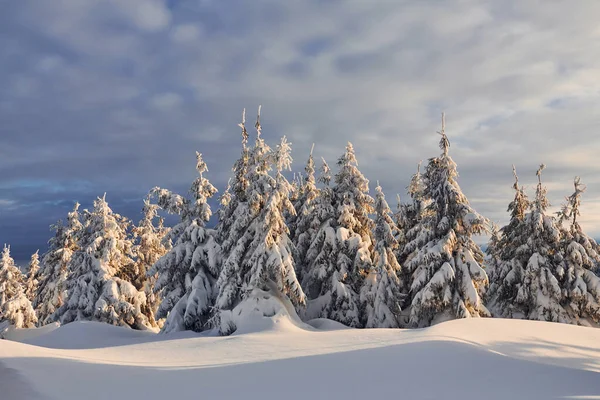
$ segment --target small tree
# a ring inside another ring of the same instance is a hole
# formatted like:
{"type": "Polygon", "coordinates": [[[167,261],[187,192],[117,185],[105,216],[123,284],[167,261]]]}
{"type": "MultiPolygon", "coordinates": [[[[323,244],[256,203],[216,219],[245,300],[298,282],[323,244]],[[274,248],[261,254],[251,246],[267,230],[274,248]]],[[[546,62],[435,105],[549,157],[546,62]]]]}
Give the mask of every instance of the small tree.
{"type": "Polygon", "coordinates": [[[456,165],[449,154],[450,144],[445,132],[444,116],[442,114],[442,125],[440,145],[442,152],[441,156],[430,159],[427,166],[424,179],[425,184],[424,197],[432,200],[427,206],[427,214],[420,223],[418,241],[426,241],[425,246],[416,246],[417,250],[405,264],[412,273],[412,279],[410,288],[411,300],[410,323],[414,326],[425,326],[448,319],[485,316],[489,315],[481,299],[482,291],[488,283],[487,275],[481,266],[484,256],[479,246],[473,241],[472,236],[486,232],[488,221],[471,208],[457,181],[458,175],[456,165]]]}
{"type": "Polygon", "coordinates": [[[366,328],[399,328],[399,318],[401,310],[401,287],[398,275],[401,268],[396,259],[395,252],[398,247],[397,234],[398,228],[390,215],[391,211],[386,201],[380,184],[376,188],[375,210],[376,216],[374,237],[375,241],[374,258],[374,268],[366,282],[361,293],[361,297],[366,306],[366,328]]]}
{"type": "Polygon", "coordinates": [[[577,176],[574,180],[574,193],[566,198],[566,202],[559,213],[559,220],[562,228],[561,247],[565,257],[565,270],[560,280],[563,297],[563,303],[572,323],[587,325],[600,323],[600,278],[594,273],[600,263],[600,249],[596,241],[584,233],[577,219],[580,215],[581,196],[586,189],[577,176]],[[564,227],[565,223],[569,227],[564,227]]]}
{"type": "Polygon", "coordinates": [[[135,261],[133,270],[134,274],[132,282],[137,289],[143,291],[146,296],[146,303],[142,308],[142,312],[148,317],[148,321],[152,324],[158,326],[163,325],[157,321],[156,313],[161,302],[161,298],[160,293],[155,293],[154,290],[158,276],[158,274],[148,275],[148,272],[151,268],[170,248],[170,242],[164,239],[170,230],[164,227],[164,222],[163,218],[159,218],[157,213],[158,205],[151,204],[149,199],[144,199],[143,217],[137,226],[133,227],[133,235],[136,242],[133,249],[135,256],[135,261]],[[154,220],[158,218],[157,226],[154,225],[154,220]]]}
{"type": "Polygon", "coordinates": [[[365,278],[372,270],[371,250],[372,244],[372,228],[373,224],[368,215],[373,212],[373,200],[368,193],[368,181],[359,170],[352,143],[348,143],[345,153],[338,160],[339,171],[335,177],[335,186],[329,191],[326,187],[322,195],[324,205],[331,204],[323,209],[333,213],[323,215],[323,222],[314,238],[307,255],[308,267],[305,286],[311,299],[307,307],[306,318],[328,318],[353,327],[362,327],[364,318],[361,314],[360,298],[358,294],[365,278]]]}
{"type": "Polygon", "coordinates": [[[526,239],[526,232],[525,217],[531,206],[531,202],[528,198],[523,187],[519,185],[519,179],[514,164],[513,167],[513,175],[515,180],[512,187],[515,192],[513,200],[509,203],[508,210],[510,217],[509,223],[498,231],[499,238],[492,237],[490,256],[496,260],[493,272],[490,276],[490,286],[487,294],[489,307],[494,315],[506,317],[512,317],[514,311],[520,315],[520,310],[514,308],[514,302],[523,278],[524,269],[523,261],[516,257],[517,250],[526,239]]]}
{"type": "Polygon", "coordinates": [[[37,251],[32,255],[27,269],[28,273],[25,282],[25,294],[28,299],[32,302],[34,301],[38,291],[39,281],[39,277],[40,267],[38,251],[37,251]]]}
{"type": "Polygon", "coordinates": [[[0,260],[0,322],[7,321],[16,328],[33,328],[37,322],[37,318],[30,302],[25,294],[25,278],[14,262],[10,255],[10,246],[4,245],[3,251],[0,260]]]}
{"type": "Polygon", "coordinates": [[[68,213],[68,222],[66,226],[60,221],[50,227],[55,230],[55,236],[49,240],[49,250],[42,256],[42,261],[43,268],[41,274],[38,292],[35,300],[33,304],[37,313],[39,326],[57,321],[58,318],[57,311],[66,304],[67,294],[66,281],[70,270],[69,266],[73,254],[78,248],[77,244],[82,228],[79,211],[79,203],[75,203],[73,210],[68,213]]]}
{"type": "Polygon", "coordinates": [[[560,230],[554,217],[546,214],[549,203],[541,178],[545,165],[541,165],[536,174],[538,178],[535,198],[529,205],[529,210],[525,213],[526,200],[518,186],[518,180],[515,180],[516,195],[514,200],[509,207],[512,213],[509,225],[503,229],[501,258],[503,266],[495,276],[498,287],[493,293],[495,298],[492,303],[495,314],[498,316],[560,322],[570,322],[566,311],[561,304],[562,291],[559,280],[565,271],[560,246],[560,230]]]}
{"type": "Polygon", "coordinates": [[[137,290],[133,284],[120,277],[124,275],[122,270],[132,264],[132,243],[127,235],[128,220],[111,210],[104,196],[94,200],[94,208],[92,212],[85,212],[83,230],[76,250],[71,261],[71,270],[67,280],[68,301],[59,311],[61,323],[91,320],[122,326],[127,326],[137,329],[147,329],[151,324],[141,310],[146,301],[144,293],[137,290]]]}
{"type": "Polygon", "coordinates": [[[216,240],[217,232],[205,227],[213,213],[207,201],[218,191],[203,175],[209,169],[198,151],[196,169],[199,175],[193,183],[190,191],[193,199],[188,199],[164,189],[154,188],[152,193],[158,197],[158,204],[163,210],[180,216],[180,221],[171,231],[167,237],[174,243],[173,247],[153,265],[147,274],[152,275],[159,274],[153,292],[162,294],[162,301],[158,309],[157,316],[166,320],[161,332],[189,330],[200,332],[208,328],[217,291],[215,284],[221,260],[221,248],[216,240]]]}
{"type": "Polygon", "coordinates": [[[302,275],[306,265],[306,256],[313,238],[320,226],[320,218],[315,212],[315,203],[319,195],[319,191],[316,186],[314,160],[313,155],[314,146],[313,144],[305,169],[305,177],[302,181],[301,190],[301,194],[294,207],[297,217],[294,222],[295,226],[293,241],[297,251],[296,258],[296,267],[298,276],[301,281],[302,275]]]}

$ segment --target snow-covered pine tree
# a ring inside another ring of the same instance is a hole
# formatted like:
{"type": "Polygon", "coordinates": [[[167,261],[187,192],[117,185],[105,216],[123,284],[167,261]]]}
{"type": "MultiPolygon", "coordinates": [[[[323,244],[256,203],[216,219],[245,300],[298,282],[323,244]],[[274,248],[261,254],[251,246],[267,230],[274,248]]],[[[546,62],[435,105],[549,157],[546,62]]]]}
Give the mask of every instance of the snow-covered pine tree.
{"type": "Polygon", "coordinates": [[[554,217],[546,213],[549,206],[547,198],[547,189],[542,185],[541,176],[545,165],[541,165],[536,173],[538,180],[535,199],[530,203],[529,211],[524,214],[521,224],[516,216],[522,214],[525,203],[518,189],[514,201],[509,208],[515,217],[511,217],[512,226],[503,228],[502,268],[495,278],[498,288],[491,303],[496,316],[560,322],[570,322],[567,313],[561,304],[562,291],[559,280],[564,275],[564,266],[560,246],[560,230],[554,217]]]}
{"type": "MultiPolygon", "coordinates": [[[[486,259],[487,273],[490,284],[489,288],[491,288],[492,284],[495,280],[495,275],[501,263],[500,257],[501,243],[501,235],[499,227],[492,222],[490,230],[490,238],[488,242],[487,247],[485,251],[486,255],[486,259]]],[[[487,291],[485,295],[488,295],[487,291]]]]}
{"type": "Polygon", "coordinates": [[[164,240],[170,229],[164,227],[164,220],[158,216],[157,210],[160,206],[150,203],[149,197],[144,200],[143,217],[137,226],[132,229],[135,242],[133,250],[135,256],[134,271],[135,272],[134,279],[131,281],[138,290],[143,290],[146,296],[146,303],[142,308],[142,312],[147,316],[150,323],[160,327],[162,324],[156,317],[156,313],[161,302],[160,293],[155,293],[154,289],[158,276],[157,274],[149,275],[147,273],[151,268],[170,248],[170,241],[164,240]],[[158,219],[157,226],[154,225],[154,219],[158,219]]]}
{"type": "Polygon", "coordinates": [[[0,259],[0,322],[8,321],[10,325],[16,328],[33,328],[38,321],[30,301],[25,294],[25,278],[14,262],[10,254],[10,247],[5,244],[0,259]]]}
{"type": "Polygon", "coordinates": [[[237,237],[231,230],[241,229],[237,226],[233,228],[235,222],[241,222],[244,226],[247,222],[247,216],[246,197],[249,184],[248,177],[251,151],[248,147],[248,135],[245,124],[246,121],[244,108],[242,115],[242,122],[238,125],[241,129],[242,143],[242,151],[240,157],[234,164],[232,169],[233,175],[229,181],[227,189],[220,198],[221,207],[218,212],[219,220],[217,228],[218,240],[221,245],[224,254],[228,254],[232,246],[236,243],[237,237]]]}
{"type": "Polygon", "coordinates": [[[32,302],[34,301],[38,291],[40,270],[39,251],[36,251],[31,257],[30,261],[28,265],[27,274],[25,282],[25,294],[28,299],[32,302]]]}
{"type": "Polygon", "coordinates": [[[218,292],[215,285],[221,261],[221,248],[217,241],[217,232],[205,226],[213,214],[207,201],[216,194],[217,190],[203,175],[208,169],[201,154],[196,152],[196,169],[199,175],[192,184],[190,191],[192,198],[188,199],[164,189],[154,188],[152,193],[158,197],[158,204],[163,210],[180,216],[180,221],[166,237],[174,243],[170,250],[152,266],[148,273],[150,275],[158,274],[158,278],[154,287],[154,291],[161,294],[162,300],[157,313],[158,318],[167,318],[161,331],[166,333],[185,330],[202,331],[207,329],[213,313],[214,302],[218,292]]]}
{"type": "Polygon", "coordinates": [[[76,250],[71,260],[71,270],[67,280],[68,300],[59,311],[61,323],[90,320],[121,326],[127,326],[137,329],[146,329],[152,327],[141,309],[146,301],[144,293],[137,290],[133,284],[120,277],[123,268],[130,266],[133,262],[132,255],[132,243],[127,234],[128,220],[111,210],[104,196],[95,199],[93,211],[84,213],[84,224],[76,250]]]}
{"type": "Polygon", "coordinates": [[[365,282],[361,291],[361,299],[366,305],[366,328],[398,328],[401,309],[401,287],[398,275],[401,268],[397,261],[395,253],[399,244],[396,238],[398,229],[391,216],[391,212],[380,185],[376,186],[375,211],[375,227],[374,238],[375,242],[374,253],[374,268],[365,282]]]}
{"type": "MultiPolygon", "coordinates": [[[[306,264],[305,287],[309,294],[310,301],[308,305],[305,318],[329,318],[352,327],[360,327],[364,324],[358,294],[365,278],[372,269],[371,251],[373,222],[368,215],[373,212],[373,200],[368,193],[368,181],[359,170],[352,143],[348,143],[345,153],[338,160],[339,170],[335,177],[335,185],[330,192],[324,187],[323,205],[330,201],[333,209],[331,214],[322,214],[323,222],[315,236],[307,254],[306,264]]],[[[320,204],[315,206],[315,212],[329,211],[329,207],[322,208],[320,204]]]]}
{"type": "Polygon", "coordinates": [[[302,175],[301,173],[295,174],[294,172],[292,181],[290,183],[290,190],[289,199],[294,207],[295,213],[291,213],[286,211],[284,212],[284,216],[289,232],[289,237],[293,239],[295,234],[297,221],[299,217],[298,210],[301,207],[300,202],[302,202],[303,194],[303,187],[304,187],[302,175]]]}
{"type": "Polygon", "coordinates": [[[428,239],[428,235],[427,226],[420,223],[429,211],[427,207],[431,201],[425,197],[425,186],[421,172],[421,161],[417,166],[417,171],[411,178],[407,191],[410,197],[410,201],[404,204],[400,203],[400,199],[398,199],[398,211],[395,218],[396,222],[402,233],[402,242],[397,251],[397,256],[401,266],[413,252],[418,248],[425,245],[428,239]]]}
{"type": "MultiPolygon", "coordinates": [[[[300,261],[304,263],[300,268],[302,272],[302,286],[309,299],[318,298],[323,284],[315,271],[310,271],[317,266],[323,271],[333,271],[335,267],[335,260],[332,252],[336,246],[334,225],[336,220],[332,189],[330,185],[331,181],[331,169],[323,157],[318,182],[323,186],[318,191],[318,195],[314,202],[314,207],[312,213],[308,214],[308,224],[313,232],[302,232],[298,238],[297,252],[304,255],[300,261]]],[[[307,311],[310,315],[311,306],[319,306],[314,302],[310,302],[307,311]]],[[[319,313],[320,307],[316,307],[319,313]]]]}
{"type": "Polygon", "coordinates": [[[80,220],[79,207],[79,203],[75,203],[73,210],[68,213],[68,222],[66,226],[60,221],[51,227],[55,232],[55,236],[49,240],[49,248],[42,258],[42,263],[43,267],[40,279],[39,289],[35,300],[33,303],[38,316],[38,325],[45,325],[56,321],[58,317],[55,313],[66,303],[67,297],[67,293],[66,282],[69,271],[69,265],[73,254],[78,248],[77,244],[82,227],[80,220]]]}
{"type": "Polygon", "coordinates": [[[305,176],[302,181],[301,194],[294,206],[297,216],[293,223],[295,225],[292,238],[296,251],[296,270],[299,280],[302,281],[302,276],[306,262],[306,256],[312,240],[321,223],[319,216],[315,212],[315,203],[319,195],[319,191],[316,186],[314,160],[313,155],[314,146],[313,144],[305,169],[305,176]]]}
{"type": "Polygon", "coordinates": [[[496,260],[489,278],[490,284],[486,295],[490,309],[494,316],[512,317],[514,311],[512,302],[517,295],[518,290],[523,278],[523,264],[516,257],[516,252],[525,238],[525,216],[532,204],[527,196],[523,186],[519,186],[519,179],[514,164],[513,167],[513,175],[515,180],[512,187],[515,192],[514,199],[510,202],[507,210],[510,214],[510,219],[508,224],[500,229],[498,233],[499,237],[490,243],[496,260]]]}
{"type": "Polygon", "coordinates": [[[562,231],[561,243],[566,269],[560,283],[563,290],[563,303],[572,323],[584,325],[597,325],[600,321],[600,278],[594,273],[600,263],[600,249],[595,240],[590,237],[584,232],[577,219],[580,215],[581,196],[586,189],[577,176],[574,180],[574,193],[568,197],[559,214],[562,231]],[[568,223],[568,227],[563,226],[568,223]]]}
{"type": "Polygon", "coordinates": [[[450,144],[445,132],[444,116],[442,114],[442,125],[440,146],[442,153],[439,157],[431,158],[426,168],[424,179],[425,186],[424,196],[432,201],[427,206],[427,215],[420,221],[419,234],[415,240],[421,241],[424,236],[428,241],[422,246],[417,246],[415,252],[409,257],[404,266],[413,274],[409,292],[411,297],[410,325],[420,327],[427,326],[447,319],[488,316],[489,314],[481,299],[482,290],[488,283],[487,275],[481,265],[484,258],[482,250],[472,239],[472,235],[486,232],[488,221],[472,208],[457,182],[458,173],[456,164],[449,155],[450,144]]]}
{"type": "Polygon", "coordinates": [[[272,316],[278,308],[293,312],[287,304],[290,300],[296,305],[304,305],[305,296],[295,274],[293,258],[293,245],[288,235],[289,231],[284,221],[284,212],[296,213],[289,199],[290,184],[282,174],[282,170],[289,170],[291,165],[290,146],[284,136],[274,153],[261,137],[260,107],[256,125],[257,137],[254,147],[251,152],[247,178],[249,184],[246,195],[246,218],[237,220],[231,226],[230,236],[224,241],[231,243],[230,251],[225,253],[225,261],[218,281],[219,295],[216,302],[219,312],[216,320],[221,334],[230,334],[238,328],[237,322],[253,313],[262,316],[272,316]],[[276,170],[276,177],[269,176],[269,172],[274,166],[276,170]]]}

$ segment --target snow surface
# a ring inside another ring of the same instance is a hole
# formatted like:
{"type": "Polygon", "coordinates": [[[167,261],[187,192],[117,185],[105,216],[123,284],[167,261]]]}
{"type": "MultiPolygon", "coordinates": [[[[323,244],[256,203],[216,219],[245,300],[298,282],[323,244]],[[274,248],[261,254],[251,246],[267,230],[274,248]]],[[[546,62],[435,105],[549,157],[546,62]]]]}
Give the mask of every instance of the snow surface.
{"type": "Polygon", "coordinates": [[[600,330],[563,324],[530,321],[495,319],[464,319],[447,322],[424,329],[407,330],[393,329],[346,329],[325,320],[317,320],[302,328],[284,316],[275,316],[271,327],[263,331],[222,337],[188,332],[160,335],[92,322],[75,322],[59,328],[41,328],[42,332],[31,330],[12,331],[11,338],[18,341],[0,340],[0,399],[5,400],[37,399],[59,400],[199,398],[240,399],[369,399],[373,398],[438,399],[584,399],[600,398],[600,330]]]}

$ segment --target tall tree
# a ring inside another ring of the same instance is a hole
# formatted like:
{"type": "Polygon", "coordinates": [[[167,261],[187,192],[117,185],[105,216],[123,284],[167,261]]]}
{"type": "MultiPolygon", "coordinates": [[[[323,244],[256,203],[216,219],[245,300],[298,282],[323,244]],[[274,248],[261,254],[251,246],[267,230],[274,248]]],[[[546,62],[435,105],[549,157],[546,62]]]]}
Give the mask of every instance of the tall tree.
{"type": "Polygon", "coordinates": [[[43,325],[57,321],[58,315],[55,313],[66,303],[67,297],[67,293],[66,282],[70,268],[69,266],[73,254],[78,248],[77,244],[82,228],[79,211],[79,203],[75,203],[74,208],[68,214],[68,221],[66,226],[60,221],[51,227],[55,232],[55,236],[49,240],[49,250],[42,256],[43,265],[38,292],[35,300],[33,304],[37,312],[39,325],[43,325]]]}
{"type": "Polygon", "coordinates": [[[8,321],[8,323],[16,328],[33,328],[38,321],[30,301],[25,294],[25,278],[14,262],[10,254],[10,247],[5,244],[0,259],[0,322],[8,321]]]}
{"type": "Polygon", "coordinates": [[[209,328],[209,321],[212,315],[217,290],[215,285],[221,261],[221,248],[217,242],[217,232],[205,226],[213,214],[207,201],[216,194],[217,190],[203,175],[209,169],[198,151],[196,167],[198,175],[191,187],[192,198],[188,199],[164,189],[155,188],[152,192],[158,197],[158,204],[163,210],[180,216],[180,221],[170,232],[167,237],[174,243],[173,247],[149,269],[149,275],[159,274],[153,292],[162,294],[162,301],[158,309],[157,318],[167,318],[161,332],[169,332],[185,330],[202,331],[209,328]]]}
{"type": "Polygon", "coordinates": [[[133,262],[132,243],[127,234],[128,220],[111,210],[104,196],[95,199],[93,211],[84,213],[84,224],[76,250],[71,261],[71,270],[67,279],[68,301],[59,311],[61,323],[92,320],[122,326],[127,326],[137,329],[146,329],[152,326],[141,310],[146,301],[144,293],[137,290],[134,285],[121,277],[123,268],[130,266],[133,262]]]}
{"type": "Polygon", "coordinates": [[[242,122],[238,125],[241,129],[242,143],[242,151],[240,157],[234,164],[232,169],[233,175],[229,181],[227,189],[220,198],[221,207],[218,213],[219,217],[219,222],[217,228],[218,239],[222,246],[224,254],[228,253],[237,240],[237,236],[233,234],[232,230],[240,230],[239,226],[233,226],[236,221],[246,223],[247,214],[246,209],[247,198],[246,198],[249,185],[248,177],[251,159],[251,151],[248,146],[248,135],[246,127],[245,108],[242,114],[242,122]]]}
{"type": "Polygon", "coordinates": [[[308,252],[308,261],[305,281],[310,301],[307,308],[306,318],[329,318],[353,327],[359,327],[363,325],[359,298],[358,294],[365,278],[372,270],[371,250],[372,244],[372,228],[373,224],[368,215],[373,212],[373,200],[368,193],[368,181],[359,170],[353,146],[348,142],[345,153],[338,160],[339,170],[335,177],[335,185],[330,192],[324,192],[323,201],[331,201],[332,214],[324,215],[323,222],[315,236],[308,252]]]}
{"type": "Polygon", "coordinates": [[[484,316],[490,315],[481,300],[482,291],[488,283],[488,278],[482,266],[484,256],[479,246],[473,241],[472,236],[486,232],[488,221],[472,208],[457,181],[458,174],[456,164],[449,155],[450,144],[445,131],[444,117],[442,114],[442,125],[440,145],[443,154],[429,160],[425,173],[424,180],[425,185],[424,196],[432,201],[427,205],[427,214],[421,221],[420,235],[425,235],[426,243],[422,246],[418,246],[415,254],[406,262],[406,266],[412,274],[412,280],[410,288],[411,302],[410,323],[414,326],[425,326],[448,319],[484,316]]]}
{"type": "Polygon", "coordinates": [[[257,138],[251,154],[247,178],[249,184],[245,198],[247,199],[247,219],[233,223],[230,235],[226,240],[233,244],[225,254],[226,258],[218,282],[220,291],[217,300],[219,329],[224,334],[230,333],[238,329],[237,322],[249,312],[271,316],[273,304],[265,305],[265,298],[278,302],[283,308],[289,299],[296,305],[304,305],[305,297],[294,271],[293,247],[284,218],[284,212],[296,213],[289,199],[291,186],[281,171],[289,170],[291,165],[290,146],[284,136],[274,153],[261,137],[260,107],[256,125],[257,138]],[[274,167],[277,175],[273,178],[268,172],[274,167]]]}
{"type": "Polygon", "coordinates": [[[32,302],[34,301],[38,291],[39,281],[40,265],[38,251],[36,251],[31,257],[27,270],[27,274],[25,282],[25,294],[28,299],[32,302]]]}
{"type": "Polygon", "coordinates": [[[153,292],[158,278],[158,274],[148,274],[148,272],[155,263],[170,250],[170,242],[164,239],[170,230],[164,227],[164,222],[163,218],[159,218],[157,211],[160,206],[150,203],[150,199],[144,199],[143,217],[137,226],[133,227],[133,235],[136,242],[133,249],[135,256],[135,261],[133,270],[134,276],[131,281],[138,290],[143,290],[146,296],[146,303],[142,308],[142,312],[147,316],[150,323],[157,326],[161,326],[156,316],[157,311],[162,299],[159,293],[153,292]],[[158,219],[157,226],[154,225],[154,219],[158,219]]]}
{"type": "Polygon", "coordinates": [[[397,235],[398,229],[391,216],[391,212],[380,184],[376,187],[375,210],[375,228],[374,237],[375,241],[374,256],[374,267],[361,292],[361,296],[366,304],[366,328],[397,328],[400,324],[401,300],[401,287],[398,275],[401,269],[395,254],[398,247],[397,235]]]}

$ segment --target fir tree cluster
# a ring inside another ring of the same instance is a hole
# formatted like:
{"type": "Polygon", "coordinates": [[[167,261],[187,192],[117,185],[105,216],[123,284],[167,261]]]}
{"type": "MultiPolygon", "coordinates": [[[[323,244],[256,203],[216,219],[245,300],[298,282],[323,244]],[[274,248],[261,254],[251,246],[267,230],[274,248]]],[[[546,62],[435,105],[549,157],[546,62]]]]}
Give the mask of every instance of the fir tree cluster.
{"type": "Polygon", "coordinates": [[[212,213],[209,202],[218,192],[205,176],[209,170],[201,154],[196,152],[197,178],[192,182],[188,197],[157,187],[144,199],[143,217],[137,225],[111,210],[104,195],[95,200],[93,209],[80,211],[77,202],[68,216],[51,227],[56,232],[41,260],[36,251],[25,275],[16,267],[5,244],[0,261],[0,319],[19,329],[57,322],[98,321],[115,325],[166,332],[214,329],[223,335],[237,331],[247,320],[283,313],[306,321],[325,317],[353,328],[417,328],[456,318],[491,317],[519,318],[597,326],[600,322],[599,246],[579,225],[581,197],[586,188],[576,177],[573,191],[557,215],[551,215],[542,178],[543,164],[538,170],[535,198],[530,201],[513,168],[515,197],[508,207],[510,222],[500,229],[472,208],[458,183],[457,165],[450,156],[450,144],[442,117],[440,155],[430,158],[422,172],[420,164],[407,189],[410,200],[392,212],[379,183],[372,198],[368,181],[360,171],[353,145],[348,143],[334,174],[325,160],[317,167],[311,150],[303,172],[289,182],[285,175],[291,168],[291,145],[284,136],[274,148],[263,139],[259,107],[254,144],[250,144],[244,111],[241,124],[241,153],[225,191],[219,197],[218,221],[211,225],[212,213]],[[486,255],[475,242],[473,236],[491,233],[486,255]],[[159,212],[177,215],[179,222],[170,228],[165,226],[159,212]]]}

